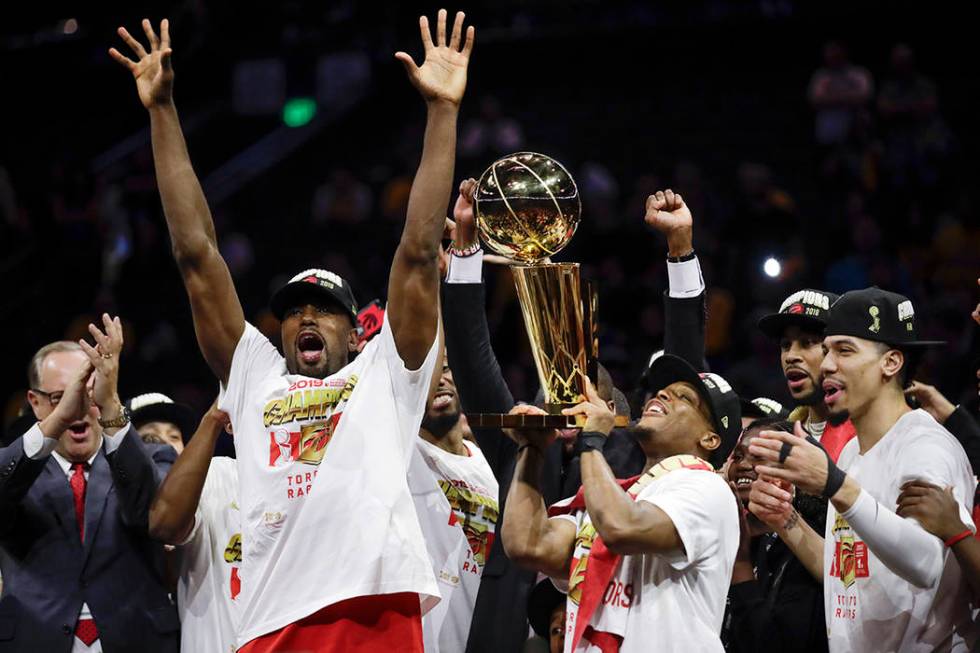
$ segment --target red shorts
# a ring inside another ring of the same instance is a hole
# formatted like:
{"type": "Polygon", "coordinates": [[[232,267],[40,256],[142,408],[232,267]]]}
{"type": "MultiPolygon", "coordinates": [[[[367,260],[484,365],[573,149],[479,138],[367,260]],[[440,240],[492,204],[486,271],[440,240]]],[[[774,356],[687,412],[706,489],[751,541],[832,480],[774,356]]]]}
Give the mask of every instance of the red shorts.
{"type": "Polygon", "coordinates": [[[413,653],[423,653],[423,640],[419,596],[414,593],[390,594],[358,597],[327,606],[317,612],[279,630],[253,639],[240,649],[238,653],[270,653],[286,651],[293,653],[369,653],[403,651],[413,653]]]}

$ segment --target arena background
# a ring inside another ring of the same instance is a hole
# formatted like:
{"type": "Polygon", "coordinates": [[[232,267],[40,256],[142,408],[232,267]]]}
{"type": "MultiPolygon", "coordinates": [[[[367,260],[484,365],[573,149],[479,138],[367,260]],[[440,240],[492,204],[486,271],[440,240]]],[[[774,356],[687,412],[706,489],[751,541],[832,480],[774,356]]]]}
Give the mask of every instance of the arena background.
{"type": "MultiPolygon", "coordinates": [[[[953,401],[976,395],[977,328],[968,317],[979,296],[980,242],[977,214],[977,76],[970,25],[952,3],[729,2],[503,1],[459,5],[479,30],[462,117],[456,179],[478,175],[496,156],[521,148],[548,153],[569,166],[583,194],[584,214],[579,234],[559,259],[580,261],[601,286],[602,357],[621,387],[629,388],[662,340],[661,294],[665,289],[665,242],[642,224],[644,198],[668,185],[683,194],[695,213],[697,247],[709,289],[709,360],[743,395],[787,399],[775,349],[753,326],[791,290],[811,286],[841,291],[874,283],[913,297],[924,336],[951,343],[927,358],[918,378],[938,385],[953,401]],[[935,83],[939,109],[913,126],[897,126],[877,112],[875,98],[859,113],[852,137],[837,149],[817,146],[806,90],[828,40],[846,45],[852,62],[870,70],[878,92],[889,79],[892,46],[908,43],[920,74],[935,83]],[[762,273],[770,256],[782,265],[777,278],[762,273]]],[[[0,380],[6,422],[22,405],[27,361],[39,346],[54,339],[82,337],[85,324],[103,310],[123,315],[127,338],[121,386],[125,395],[160,390],[203,411],[218,389],[195,344],[188,305],[174,264],[153,177],[146,115],[130,76],[106,55],[120,23],[138,34],[140,17],[171,17],[177,102],[197,172],[205,183],[221,242],[249,319],[271,334],[278,330],[264,306],[271,289],[298,270],[322,265],[349,277],[362,304],[383,296],[424,125],[423,106],[392,55],[399,48],[418,54],[417,16],[440,8],[434,4],[358,2],[199,2],[186,2],[17,4],[0,10],[0,78],[3,88],[0,172],[0,297],[6,372],[0,380]],[[303,97],[318,102],[312,118],[303,97]]],[[[536,381],[508,271],[487,266],[488,308],[496,349],[517,397],[532,398],[536,381]]]]}

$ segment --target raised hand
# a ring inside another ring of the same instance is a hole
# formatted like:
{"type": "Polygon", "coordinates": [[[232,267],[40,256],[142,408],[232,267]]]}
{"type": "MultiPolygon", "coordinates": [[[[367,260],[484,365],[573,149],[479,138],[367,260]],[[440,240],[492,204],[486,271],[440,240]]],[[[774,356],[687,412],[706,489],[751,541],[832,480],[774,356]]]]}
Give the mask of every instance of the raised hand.
{"type": "Polygon", "coordinates": [[[457,105],[461,102],[466,85],[467,69],[475,35],[475,29],[472,25],[467,28],[465,40],[461,48],[463,20],[466,15],[462,12],[457,12],[448,46],[446,39],[446,26],[447,12],[443,9],[438,12],[436,36],[436,44],[433,43],[427,17],[421,16],[419,23],[425,58],[421,67],[417,66],[410,55],[399,50],[395,56],[404,66],[412,83],[428,103],[442,101],[457,105]]]}
{"type": "Polygon", "coordinates": [[[109,49],[110,56],[132,73],[135,79],[139,96],[145,108],[150,109],[156,106],[165,105],[171,103],[174,74],[171,64],[172,50],[170,46],[169,23],[166,18],[161,21],[159,38],[155,33],[148,19],[144,19],[141,24],[151,46],[149,51],[123,27],[119,27],[117,31],[139,60],[133,61],[114,48],[109,49]]]}
{"type": "Polygon", "coordinates": [[[94,369],[90,361],[85,361],[73,374],[61,397],[52,413],[52,418],[56,421],[52,432],[59,434],[72,424],[84,418],[90,407],[90,401],[88,393],[88,385],[94,369]]]}
{"type": "Polygon", "coordinates": [[[123,407],[118,394],[119,361],[123,343],[123,333],[119,317],[112,318],[107,314],[102,314],[103,331],[91,323],[88,328],[96,343],[95,348],[83,340],[78,341],[95,370],[93,390],[93,400],[100,410],[101,419],[108,420],[116,418],[123,407]]]}
{"type": "Polygon", "coordinates": [[[477,185],[477,181],[472,178],[465,180],[460,184],[458,197],[454,207],[453,215],[455,220],[453,232],[453,247],[458,250],[463,250],[477,242],[477,238],[474,209],[474,195],[477,185]]]}
{"type": "Polygon", "coordinates": [[[687,255],[693,251],[693,218],[691,213],[680,194],[675,194],[670,188],[665,191],[658,191],[647,198],[646,205],[645,222],[665,236],[667,240],[669,256],[676,257],[687,255]]]}
{"type": "Polygon", "coordinates": [[[596,432],[608,435],[615,425],[615,415],[608,405],[598,394],[590,379],[586,376],[586,385],[585,390],[586,400],[570,408],[563,409],[562,414],[570,416],[577,415],[586,415],[583,431],[596,432]]]}
{"type": "MultiPolygon", "coordinates": [[[[535,429],[531,428],[513,429],[507,428],[502,431],[519,446],[529,445],[534,447],[543,453],[551,443],[557,439],[559,433],[554,429],[535,429]]],[[[545,411],[535,406],[527,404],[520,404],[513,407],[508,413],[512,415],[518,414],[523,415],[545,415],[545,411]]]]}

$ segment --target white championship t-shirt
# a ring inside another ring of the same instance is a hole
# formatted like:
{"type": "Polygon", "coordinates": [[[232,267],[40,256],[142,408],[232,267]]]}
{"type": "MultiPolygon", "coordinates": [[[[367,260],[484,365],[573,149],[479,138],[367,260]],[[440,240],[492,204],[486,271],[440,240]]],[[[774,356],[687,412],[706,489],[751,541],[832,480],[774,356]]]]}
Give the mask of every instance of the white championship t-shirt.
{"type": "Polygon", "coordinates": [[[462,532],[467,542],[454,575],[458,578],[458,584],[444,601],[427,614],[423,621],[427,652],[456,653],[465,649],[484,565],[492,547],[498,518],[498,483],[480,448],[464,439],[469,456],[454,455],[420,438],[418,445],[423,458],[449,503],[453,512],[454,527],[462,532]]]}
{"type": "MultiPolygon", "coordinates": [[[[831,651],[967,651],[978,634],[971,622],[968,588],[955,556],[944,546],[944,569],[938,584],[931,588],[920,588],[904,580],[887,568],[831,504],[827,516],[824,551],[824,592],[826,621],[831,651]]],[[[857,437],[843,448],[837,464],[885,509],[894,511],[903,484],[911,480],[924,480],[942,487],[952,486],[955,498],[960,504],[960,519],[969,525],[976,482],[962,446],[926,412],[920,409],[904,414],[869,451],[861,456],[857,437]]]]}
{"type": "MultiPolygon", "coordinates": [[[[620,653],[645,653],[649,651],[723,652],[720,635],[729,585],[740,537],[738,510],[734,494],[719,474],[703,470],[678,469],[646,485],[635,500],[653,503],[670,517],[684,545],[684,551],[671,555],[648,554],[623,556],[589,624],[596,630],[623,636],[620,653]]],[[[598,653],[600,649],[582,639],[573,652],[572,645],[584,577],[582,572],[596,533],[587,512],[582,510],[572,514],[552,517],[574,521],[577,535],[567,591],[565,653],[598,653]]]]}
{"type": "Polygon", "coordinates": [[[419,593],[424,612],[440,597],[407,483],[407,470],[413,453],[438,352],[435,340],[419,370],[407,370],[397,351],[387,314],[381,331],[350,364],[325,380],[288,373],[284,359],[266,337],[248,323],[235,351],[228,383],[219,403],[234,425],[239,476],[243,542],[241,627],[238,646],[299,620],[326,606],[354,597],[405,592],[419,593]]]}
{"type": "Polygon", "coordinates": [[[178,607],[181,624],[181,651],[187,653],[210,651],[218,653],[234,653],[237,649],[236,636],[238,624],[240,577],[239,573],[242,557],[240,512],[237,504],[238,486],[238,473],[235,460],[227,457],[214,457],[211,461],[195,517],[193,530],[181,547],[181,570],[178,585],[178,607]]]}

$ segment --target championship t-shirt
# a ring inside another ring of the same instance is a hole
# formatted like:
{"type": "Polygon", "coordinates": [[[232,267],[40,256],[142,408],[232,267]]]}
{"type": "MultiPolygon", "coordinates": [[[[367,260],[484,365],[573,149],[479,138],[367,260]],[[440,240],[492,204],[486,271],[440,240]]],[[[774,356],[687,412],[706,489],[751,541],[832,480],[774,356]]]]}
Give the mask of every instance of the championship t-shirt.
{"type": "Polygon", "coordinates": [[[465,537],[467,544],[454,575],[458,578],[458,584],[422,621],[427,641],[426,652],[456,653],[465,649],[484,565],[492,547],[498,516],[498,484],[488,463],[479,447],[467,441],[462,441],[469,452],[468,456],[454,455],[420,438],[418,445],[424,459],[449,503],[453,514],[451,519],[465,537]]]}
{"type": "MultiPolygon", "coordinates": [[[[938,584],[929,588],[920,588],[904,580],[887,568],[831,504],[828,508],[824,546],[824,596],[830,651],[968,651],[979,633],[971,621],[968,587],[956,559],[949,549],[943,547],[944,569],[938,584]]],[[[879,509],[894,510],[903,484],[911,480],[924,480],[942,487],[952,486],[954,496],[960,504],[961,520],[969,525],[975,485],[971,468],[961,445],[925,411],[920,409],[904,414],[869,451],[860,455],[858,438],[851,440],[841,452],[838,465],[880,504],[879,509]]]]}
{"type": "Polygon", "coordinates": [[[387,314],[381,331],[349,365],[323,380],[288,373],[284,358],[258,330],[248,323],[235,351],[227,387],[219,403],[235,427],[243,537],[241,630],[238,637],[239,647],[259,636],[277,630],[334,603],[355,597],[405,592],[419,593],[425,611],[439,595],[407,481],[407,471],[416,442],[438,350],[435,340],[419,370],[408,370],[398,355],[387,314]]]}
{"type": "MultiPolygon", "coordinates": [[[[727,595],[740,536],[738,510],[734,496],[721,476],[711,471],[678,469],[646,485],[635,498],[656,505],[670,517],[684,545],[684,550],[671,554],[624,555],[589,623],[593,630],[623,638],[620,653],[639,653],[653,650],[723,652],[720,635],[727,595]]],[[[552,518],[571,520],[576,525],[576,538],[567,590],[565,653],[571,653],[588,558],[597,533],[586,510],[552,518]]],[[[601,645],[593,645],[583,637],[573,653],[600,653],[610,645],[608,637],[601,645]]]]}
{"type": "Polygon", "coordinates": [[[227,457],[215,457],[211,461],[195,517],[195,522],[191,533],[181,547],[181,569],[178,584],[178,607],[181,623],[181,651],[187,653],[210,651],[218,653],[233,653],[237,649],[236,638],[238,623],[240,580],[242,553],[241,520],[237,502],[238,488],[238,473],[235,460],[227,457]]]}

